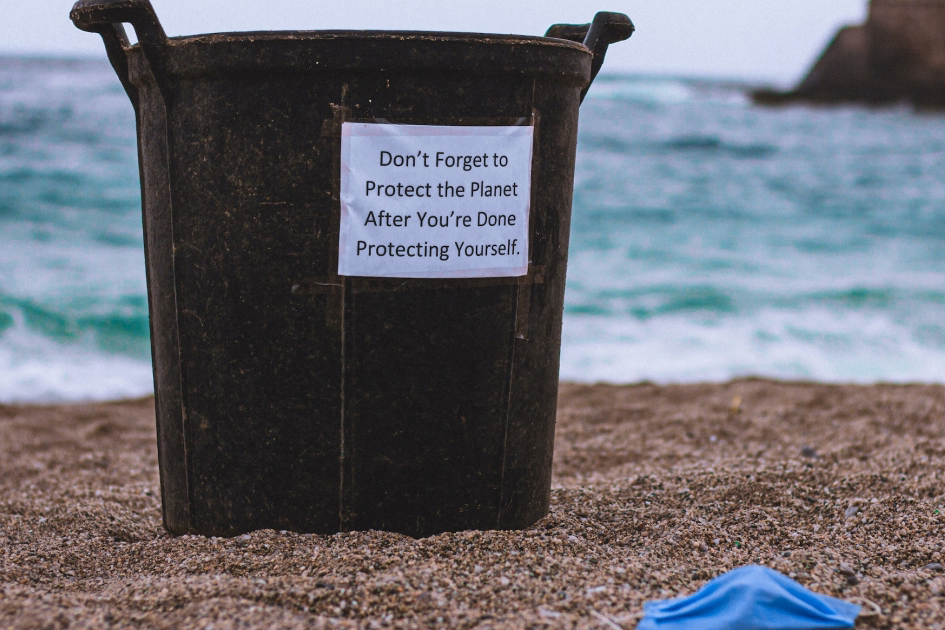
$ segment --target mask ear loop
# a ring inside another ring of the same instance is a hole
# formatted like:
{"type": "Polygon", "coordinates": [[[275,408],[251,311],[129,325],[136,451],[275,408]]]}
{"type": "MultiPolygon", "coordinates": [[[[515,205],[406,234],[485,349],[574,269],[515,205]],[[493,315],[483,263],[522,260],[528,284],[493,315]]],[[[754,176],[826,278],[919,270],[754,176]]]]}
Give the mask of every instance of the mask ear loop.
{"type": "Polygon", "coordinates": [[[597,619],[601,622],[608,628],[612,630],[623,630],[623,626],[622,626],[608,616],[600,612],[595,609],[591,608],[590,611],[591,615],[597,619]]]}
{"type": "Polygon", "coordinates": [[[882,613],[881,607],[876,603],[864,597],[854,597],[847,600],[850,603],[870,608],[870,612],[861,612],[858,616],[858,618],[866,619],[880,616],[882,613]]]}

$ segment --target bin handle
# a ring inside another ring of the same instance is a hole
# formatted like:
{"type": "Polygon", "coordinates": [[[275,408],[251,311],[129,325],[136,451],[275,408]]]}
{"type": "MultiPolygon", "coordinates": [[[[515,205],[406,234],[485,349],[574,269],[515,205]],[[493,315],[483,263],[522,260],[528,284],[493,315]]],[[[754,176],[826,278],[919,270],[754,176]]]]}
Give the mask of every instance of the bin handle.
{"type": "Polygon", "coordinates": [[[615,43],[629,39],[636,29],[629,17],[624,14],[611,12],[598,12],[591,23],[582,25],[566,24],[557,24],[550,27],[544,36],[582,43],[593,55],[590,81],[581,94],[582,103],[591,85],[602,67],[606,53],[610,44],[615,43]]]}
{"type": "Polygon", "coordinates": [[[99,34],[103,39],[109,59],[123,86],[137,108],[137,90],[130,81],[128,54],[132,46],[122,23],[130,23],[134,28],[141,46],[158,86],[165,98],[168,94],[166,76],[168,38],[149,0],[78,0],[69,15],[75,26],[81,30],[99,34]]]}

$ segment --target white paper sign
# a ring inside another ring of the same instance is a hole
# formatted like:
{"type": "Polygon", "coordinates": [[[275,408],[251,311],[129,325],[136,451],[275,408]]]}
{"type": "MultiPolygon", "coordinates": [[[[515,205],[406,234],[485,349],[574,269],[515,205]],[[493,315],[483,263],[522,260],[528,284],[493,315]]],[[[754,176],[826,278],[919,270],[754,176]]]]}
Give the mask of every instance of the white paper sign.
{"type": "Polygon", "coordinates": [[[533,126],[443,126],[343,123],[341,153],[341,204],[339,276],[434,278],[512,277],[527,275],[533,126]]]}

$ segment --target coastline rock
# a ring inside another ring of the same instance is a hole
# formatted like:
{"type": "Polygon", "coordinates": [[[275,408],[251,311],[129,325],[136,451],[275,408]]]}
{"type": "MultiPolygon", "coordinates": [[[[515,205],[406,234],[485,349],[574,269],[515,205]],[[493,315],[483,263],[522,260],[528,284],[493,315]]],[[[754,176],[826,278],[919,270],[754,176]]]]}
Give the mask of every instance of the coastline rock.
{"type": "Polygon", "coordinates": [[[842,103],[861,103],[879,105],[906,102],[920,108],[945,108],[945,0],[872,0],[866,25],[844,27],[840,30],[805,78],[793,91],[785,92],[763,89],[753,93],[754,102],[765,105],[776,105],[798,102],[833,104],[842,103]]]}

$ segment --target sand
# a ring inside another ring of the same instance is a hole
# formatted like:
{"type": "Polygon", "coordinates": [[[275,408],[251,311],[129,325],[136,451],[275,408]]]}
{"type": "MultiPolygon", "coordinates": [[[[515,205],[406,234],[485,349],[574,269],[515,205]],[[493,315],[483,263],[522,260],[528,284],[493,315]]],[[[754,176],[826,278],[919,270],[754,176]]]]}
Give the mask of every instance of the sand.
{"type": "Polygon", "coordinates": [[[0,405],[0,628],[175,627],[222,628],[284,627],[633,628],[645,601],[690,593],[727,569],[758,562],[781,571],[820,593],[874,603],[859,628],[945,628],[945,575],[942,571],[945,518],[945,386],[833,386],[746,380],[720,385],[606,387],[562,384],[551,515],[526,532],[463,532],[419,540],[378,532],[317,536],[265,531],[232,539],[168,536],[161,527],[152,401],[41,407],[0,405]]]}

